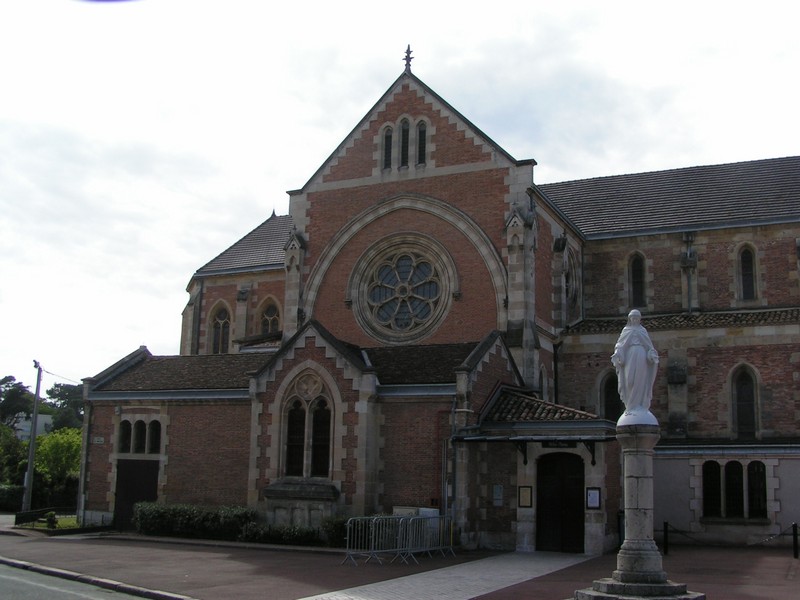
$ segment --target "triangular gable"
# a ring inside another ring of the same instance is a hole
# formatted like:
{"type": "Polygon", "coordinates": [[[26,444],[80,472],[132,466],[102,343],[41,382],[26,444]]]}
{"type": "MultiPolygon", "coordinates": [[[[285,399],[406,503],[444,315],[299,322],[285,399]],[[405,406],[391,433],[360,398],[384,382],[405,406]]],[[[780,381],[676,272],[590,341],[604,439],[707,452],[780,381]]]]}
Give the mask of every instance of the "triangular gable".
{"type": "Polygon", "coordinates": [[[89,384],[90,389],[95,389],[104,385],[145,360],[152,355],[146,346],[140,346],[140,347],[115,363],[98,374],[92,377],[85,378],[83,381],[89,384]]]}
{"type": "Polygon", "coordinates": [[[529,389],[506,385],[498,385],[493,392],[481,411],[477,428],[458,436],[461,441],[511,441],[515,442],[561,440],[604,441],[615,439],[616,427],[614,423],[587,412],[546,401],[539,398],[529,389]]]}
{"type": "Polygon", "coordinates": [[[502,355],[503,360],[507,362],[507,366],[514,384],[522,385],[524,380],[515,362],[502,333],[496,330],[486,336],[466,359],[462,369],[471,372],[474,380],[478,377],[483,365],[490,362],[492,356],[502,355]]]}
{"type": "Polygon", "coordinates": [[[254,374],[255,378],[260,379],[264,377],[270,378],[270,374],[280,370],[283,361],[293,357],[296,350],[305,346],[307,338],[312,337],[321,340],[314,343],[325,345],[327,350],[335,354],[338,362],[343,361],[343,368],[351,367],[360,372],[372,370],[370,366],[365,362],[360,349],[356,346],[338,339],[316,320],[310,319],[288,340],[284,343],[263,367],[254,374]]]}
{"type": "Polygon", "coordinates": [[[406,70],[395,81],[301,189],[288,192],[293,195],[306,192],[316,184],[329,183],[370,178],[381,170],[380,137],[384,124],[396,124],[402,116],[407,116],[414,126],[417,119],[424,118],[430,122],[432,143],[430,160],[426,163],[426,173],[439,168],[471,163],[504,163],[508,165],[537,164],[533,159],[518,161],[460,113],[410,71],[406,70]]]}

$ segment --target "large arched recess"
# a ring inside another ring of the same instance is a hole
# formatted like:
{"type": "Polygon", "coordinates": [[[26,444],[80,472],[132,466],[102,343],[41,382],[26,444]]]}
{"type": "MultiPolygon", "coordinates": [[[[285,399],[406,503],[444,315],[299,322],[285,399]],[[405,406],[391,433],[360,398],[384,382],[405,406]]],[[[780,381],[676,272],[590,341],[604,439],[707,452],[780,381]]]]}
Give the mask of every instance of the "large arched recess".
{"type": "Polygon", "coordinates": [[[328,270],[341,250],[350,242],[355,235],[362,231],[375,221],[395,211],[406,209],[421,211],[440,218],[450,226],[460,230],[472,244],[485,263],[494,291],[498,330],[504,330],[506,325],[506,311],[503,300],[507,297],[507,269],[501,257],[487,234],[464,212],[445,202],[422,195],[404,194],[386,199],[358,214],[341,230],[336,234],[326,248],[321,252],[319,260],[315,264],[304,287],[307,314],[313,315],[318,290],[325,278],[328,270]]]}

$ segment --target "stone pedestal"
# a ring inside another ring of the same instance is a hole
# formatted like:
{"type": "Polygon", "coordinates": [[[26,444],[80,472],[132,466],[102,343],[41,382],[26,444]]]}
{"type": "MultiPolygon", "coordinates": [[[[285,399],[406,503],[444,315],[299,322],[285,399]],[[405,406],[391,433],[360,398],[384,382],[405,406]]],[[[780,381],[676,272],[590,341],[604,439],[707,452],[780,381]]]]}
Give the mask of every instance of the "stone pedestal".
{"type": "Polygon", "coordinates": [[[617,436],[623,451],[625,539],[617,556],[617,568],[610,578],[596,580],[591,588],[575,591],[575,600],[601,599],[606,600],[642,598],[680,600],[705,600],[705,595],[687,591],[687,586],[669,581],[662,567],[662,557],[653,539],[653,449],[660,436],[659,427],[653,419],[642,419],[640,423],[620,420],[617,427],[617,436]]]}

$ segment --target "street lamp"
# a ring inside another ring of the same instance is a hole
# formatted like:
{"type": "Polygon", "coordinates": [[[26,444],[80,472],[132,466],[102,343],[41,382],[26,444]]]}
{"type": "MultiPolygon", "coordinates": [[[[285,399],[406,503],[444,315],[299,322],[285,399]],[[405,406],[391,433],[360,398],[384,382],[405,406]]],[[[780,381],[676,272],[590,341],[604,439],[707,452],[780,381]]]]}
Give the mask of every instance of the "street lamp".
{"type": "Polygon", "coordinates": [[[22,512],[30,511],[34,473],[34,463],[39,399],[42,374],[42,368],[37,360],[33,360],[34,366],[37,370],[37,380],[31,424],[30,436],[28,452],[28,460],[26,473],[23,499],[22,512]]]}

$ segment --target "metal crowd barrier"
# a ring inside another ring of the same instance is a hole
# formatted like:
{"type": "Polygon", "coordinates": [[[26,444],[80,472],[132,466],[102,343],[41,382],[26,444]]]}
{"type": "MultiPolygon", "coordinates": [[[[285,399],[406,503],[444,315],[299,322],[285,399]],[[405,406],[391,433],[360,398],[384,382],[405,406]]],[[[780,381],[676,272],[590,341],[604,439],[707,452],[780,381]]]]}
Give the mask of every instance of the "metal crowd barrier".
{"type": "Polygon", "coordinates": [[[452,519],[444,516],[418,517],[402,516],[381,516],[377,517],[352,517],[346,523],[347,539],[346,556],[342,564],[349,560],[358,565],[356,558],[365,558],[365,564],[374,558],[382,565],[382,557],[387,559],[391,557],[391,562],[399,558],[407,564],[411,560],[418,564],[415,554],[427,553],[431,557],[433,552],[439,552],[445,557],[449,551],[454,557],[452,519]]]}

